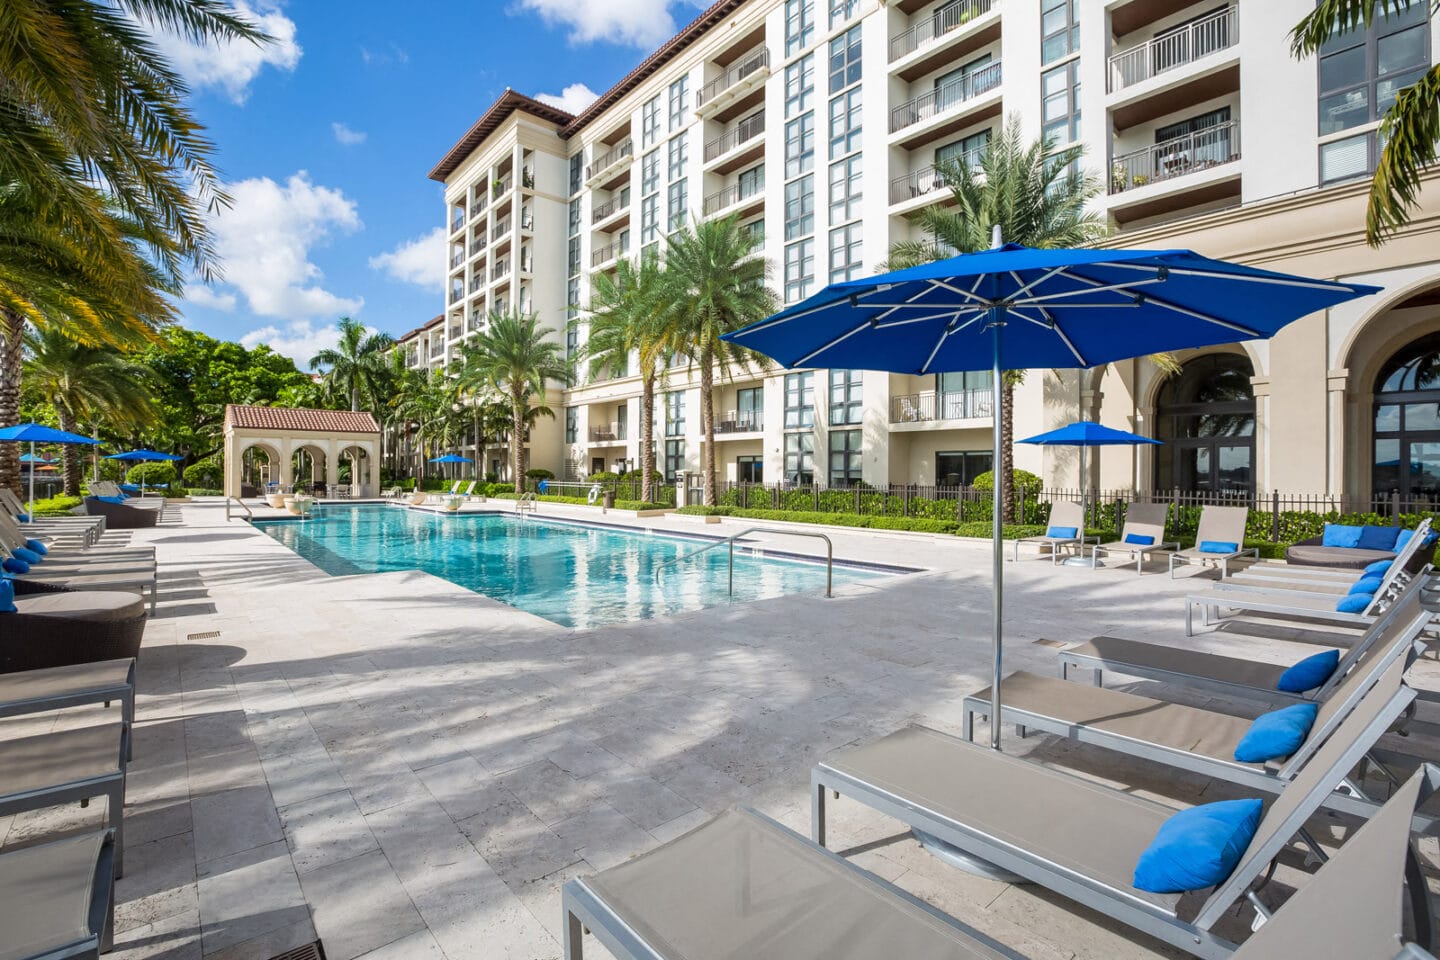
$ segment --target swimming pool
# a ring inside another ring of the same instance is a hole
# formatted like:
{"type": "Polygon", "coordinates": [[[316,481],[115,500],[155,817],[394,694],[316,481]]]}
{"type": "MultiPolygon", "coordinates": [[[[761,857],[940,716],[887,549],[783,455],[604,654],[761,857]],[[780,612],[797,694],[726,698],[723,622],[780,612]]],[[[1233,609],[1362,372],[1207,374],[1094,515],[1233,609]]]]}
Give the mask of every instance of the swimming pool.
{"type": "MultiPolygon", "coordinates": [[[[254,522],[255,526],[328,573],[340,575],[419,569],[564,626],[583,627],[662,616],[724,604],[799,593],[824,594],[825,564],[735,553],[735,597],[727,596],[727,551],[722,547],[666,567],[656,580],[657,567],[700,550],[706,542],[497,513],[449,515],[379,505],[323,506],[317,518],[304,521],[254,522]]],[[[836,565],[835,586],[885,576],[882,571],[836,565]]]]}

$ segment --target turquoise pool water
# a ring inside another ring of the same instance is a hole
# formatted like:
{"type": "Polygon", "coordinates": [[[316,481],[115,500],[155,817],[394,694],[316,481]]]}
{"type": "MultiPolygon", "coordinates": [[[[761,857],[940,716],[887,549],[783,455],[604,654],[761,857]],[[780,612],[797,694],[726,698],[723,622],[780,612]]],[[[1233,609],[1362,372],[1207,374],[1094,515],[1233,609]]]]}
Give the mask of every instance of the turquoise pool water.
{"type": "MultiPolygon", "coordinates": [[[[729,603],[800,593],[824,594],[825,565],[736,552],[734,599],[727,595],[727,550],[719,548],[664,568],[657,584],[656,567],[701,549],[706,542],[495,514],[443,515],[384,506],[323,506],[318,518],[304,521],[255,522],[255,526],[333,576],[418,569],[570,628],[656,617],[729,603]]],[[[876,570],[835,566],[835,586],[872,579],[886,574],[876,570]]]]}

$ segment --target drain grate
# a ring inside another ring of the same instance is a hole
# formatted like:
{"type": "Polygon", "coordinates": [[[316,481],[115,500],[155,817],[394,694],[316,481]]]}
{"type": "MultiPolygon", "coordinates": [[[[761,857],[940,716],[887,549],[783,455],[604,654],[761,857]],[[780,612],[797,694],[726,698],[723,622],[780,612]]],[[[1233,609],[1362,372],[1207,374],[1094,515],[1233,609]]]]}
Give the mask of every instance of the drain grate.
{"type": "Polygon", "coordinates": [[[217,638],[221,636],[221,631],[208,631],[204,632],[192,633],[187,635],[187,641],[205,640],[217,638]]]}
{"type": "Polygon", "coordinates": [[[325,955],[321,943],[319,940],[281,954],[271,960],[325,960],[325,955]]]}

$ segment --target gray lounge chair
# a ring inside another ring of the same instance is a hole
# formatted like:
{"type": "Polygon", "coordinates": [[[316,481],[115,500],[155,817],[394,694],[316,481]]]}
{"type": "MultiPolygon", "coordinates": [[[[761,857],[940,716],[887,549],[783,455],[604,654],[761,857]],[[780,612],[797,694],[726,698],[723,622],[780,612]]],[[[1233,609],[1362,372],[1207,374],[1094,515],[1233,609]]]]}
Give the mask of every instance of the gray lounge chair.
{"type": "Polygon", "coordinates": [[[1089,549],[1093,567],[1101,556],[1124,554],[1135,563],[1137,575],[1143,573],[1143,565],[1150,554],[1168,549],[1180,549],[1179,541],[1165,541],[1165,532],[1170,505],[1161,503],[1131,503],[1125,511],[1125,519],[1119,540],[1095,545],[1089,549]],[[1129,538],[1149,539],[1148,543],[1135,541],[1129,538]]]}
{"type": "Polygon", "coordinates": [[[116,591],[137,593],[144,597],[147,591],[149,595],[149,611],[153,615],[156,610],[158,577],[154,570],[96,569],[86,571],[81,568],[46,570],[43,564],[32,568],[30,572],[18,576],[17,580],[44,585],[55,585],[78,591],[93,592],[116,591]]]}
{"type": "Polygon", "coordinates": [[[0,960],[96,960],[112,946],[114,903],[114,860],[117,840],[109,831],[75,836],[0,854],[0,931],[4,931],[4,941],[0,945],[0,960]]]}
{"type": "MultiPolygon", "coordinates": [[[[81,663],[9,673],[0,673],[0,718],[26,715],[100,703],[108,707],[111,701],[119,701],[121,706],[121,723],[133,730],[135,711],[135,658],[125,658],[89,663],[81,663]]],[[[133,738],[127,738],[127,761],[133,758],[133,738]]]]}
{"type": "MultiPolygon", "coordinates": [[[[1132,886],[1134,865],[1174,809],[1108,786],[921,727],[907,728],[872,744],[840,750],[812,770],[812,838],[824,844],[827,793],[832,791],[893,817],[975,859],[1034,882],[1188,952],[1206,958],[1230,957],[1236,946],[1213,929],[1334,792],[1364,755],[1369,728],[1386,722],[1379,710],[1355,710],[1267,806],[1257,832],[1232,873],[1195,910],[1179,911],[1181,895],[1148,893],[1132,886]]],[[[1366,812],[1372,817],[1381,812],[1378,803],[1366,812]]]]}
{"type": "Polygon", "coordinates": [[[1052,503],[1047,524],[1047,530],[1058,528],[1074,528],[1077,534],[1069,537],[1054,537],[1047,535],[1017,539],[1013,543],[1012,561],[1018,561],[1019,547],[1023,544],[1033,544],[1041,549],[1041,556],[1045,555],[1044,551],[1048,549],[1052,563],[1056,562],[1062,548],[1074,549],[1079,556],[1090,538],[1098,542],[1098,537],[1087,538],[1084,533],[1084,509],[1081,504],[1069,501],[1058,501],[1052,503]]]}
{"type": "MultiPolygon", "coordinates": [[[[1197,607],[1202,611],[1202,626],[1213,626],[1240,613],[1259,614],[1286,619],[1302,619],[1322,622],[1340,627],[1365,628],[1394,601],[1389,579],[1374,594],[1364,609],[1357,612],[1337,611],[1337,603],[1345,595],[1313,591],[1260,589],[1238,585],[1216,584],[1208,592],[1187,595],[1185,599],[1186,636],[1194,636],[1194,612],[1197,607]]],[[[1393,569],[1386,577],[1399,574],[1393,569]]]]}
{"type": "Polygon", "coordinates": [[[0,544],[12,550],[25,546],[28,540],[38,539],[50,549],[46,559],[69,560],[122,560],[147,559],[153,562],[155,557],[154,548],[146,546],[134,547],[111,546],[99,544],[91,546],[72,539],[62,544],[56,538],[45,535],[37,536],[22,529],[21,525],[11,517],[0,513],[0,544]]]}
{"type": "Polygon", "coordinates": [[[86,512],[91,515],[104,517],[108,528],[115,529],[139,529],[155,527],[163,511],[132,505],[128,502],[120,503],[111,503],[96,497],[87,497],[84,502],[86,512]]]}
{"type": "MultiPolygon", "coordinates": [[[[1270,582],[1277,584],[1343,584],[1346,589],[1360,579],[1362,572],[1356,569],[1308,566],[1278,561],[1260,561],[1231,576],[1233,582],[1263,586],[1270,582]]],[[[1390,567],[1403,579],[1410,568],[1421,566],[1417,557],[1431,528],[1430,518],[1424,518],[1410,539],[1392,558],[1390,567]]]]}
{"type": "Polygon", "coordinates": [[[1203,506],[1194,547],[1172,552],[1169,558],[1169,571],[1172,579],[1177,565],[1194,564],[1218,566],[1222,579],[1228,576],[1231,561],[1248,556],[1259,558],[1258,548],[1244,548],[1248,508],[1241,507],[1203,506]],[[1208,543],[1232,543],[1236,545],[1235,551],[1211,552],[1202,550],[1201,545],[1208,543]]]}

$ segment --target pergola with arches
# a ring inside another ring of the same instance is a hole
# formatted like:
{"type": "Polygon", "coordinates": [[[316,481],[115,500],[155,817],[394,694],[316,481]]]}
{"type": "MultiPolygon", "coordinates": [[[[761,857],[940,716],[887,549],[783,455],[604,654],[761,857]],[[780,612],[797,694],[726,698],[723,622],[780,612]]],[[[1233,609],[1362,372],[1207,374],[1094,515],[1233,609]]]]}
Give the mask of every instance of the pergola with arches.
{"type": "Polygon", "coordinates": [[[282,491],[293,491],[297,480],[294,465],[298,453],[309,467],[305,472],[316,489],[323,482],[325,494],[333,495],[340,483],[340,461],[349,460],[351,496],[370,497],[379,493],[380,426],[369,412],[252,406],[232,404],[226,406],[224,429],[224,491],[227,496],[241,497],[245,453],[253,448],[264,452],[271,466],[268,480],[279,483],[282,491]]]}

